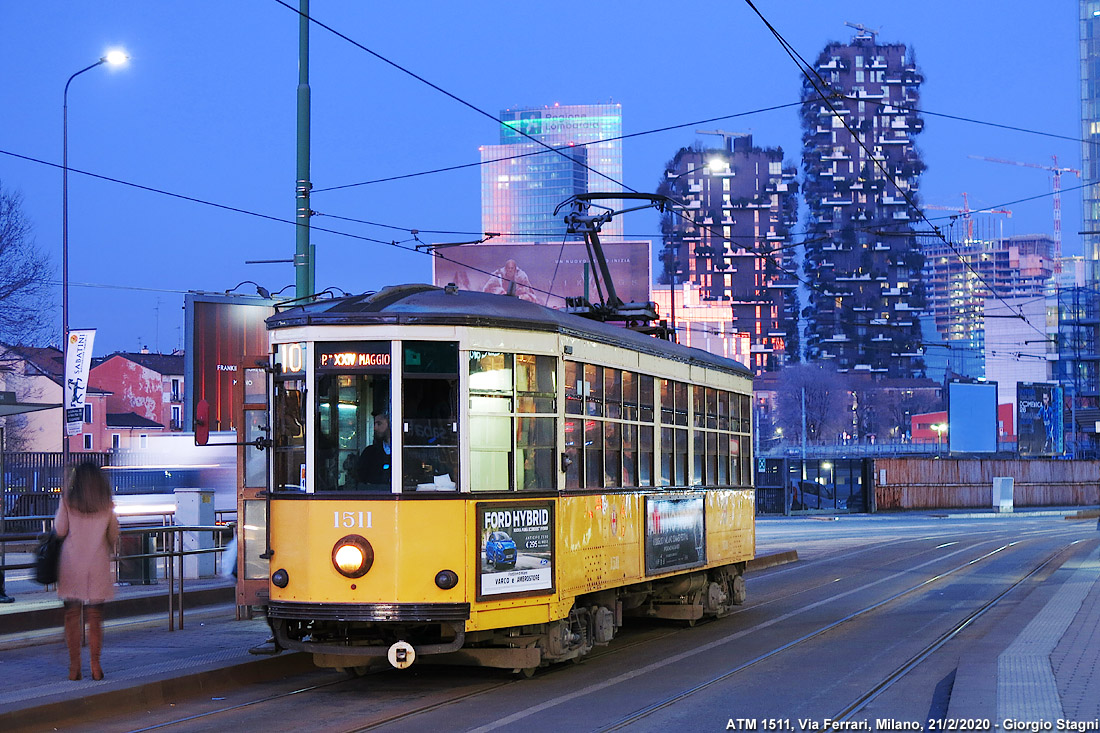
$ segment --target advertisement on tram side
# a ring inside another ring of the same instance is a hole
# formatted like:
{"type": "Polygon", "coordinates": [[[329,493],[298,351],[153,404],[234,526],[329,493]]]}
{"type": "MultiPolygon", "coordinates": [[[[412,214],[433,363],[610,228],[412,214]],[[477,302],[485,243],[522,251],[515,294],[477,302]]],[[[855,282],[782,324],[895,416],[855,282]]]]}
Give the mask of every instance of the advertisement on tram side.
{"type": "Polygon", "coordinates": [[[703,496],[677,497],[646,496],[645,569],[647,575],[661,573],[704,565],[706,561],[704,502],[703,496]]]}
{"type": "Polygon", "coordinates": [[[1060,385],[1055,384],[1022,382],[1017,384],[1017,419],[1018,451],[1021,456],[1052,456],[1064,454],[1063,406],[1064,390],[1060,385]]]}
{"type": "Polygon", "coordinates": [[[477,504],[478,570],[477,592],[479,600],[501,596],[541,595],[553,591],[554,585],[553,567],[554,507],[552,502],[489,502],[477,504]]]}

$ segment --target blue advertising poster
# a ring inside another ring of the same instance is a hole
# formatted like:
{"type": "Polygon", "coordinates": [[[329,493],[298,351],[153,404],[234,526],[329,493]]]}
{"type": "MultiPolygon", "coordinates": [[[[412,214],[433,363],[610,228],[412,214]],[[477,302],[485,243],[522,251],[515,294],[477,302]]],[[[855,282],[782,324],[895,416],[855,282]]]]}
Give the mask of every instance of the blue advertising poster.
{"type": "Polygon", "coordinates": [[[998,448],[997,409],[997,382],[969,382],[953,381],[948,384],[948,437],[949,449],[952,454],[961,453],[995,453],[998,448]]]}

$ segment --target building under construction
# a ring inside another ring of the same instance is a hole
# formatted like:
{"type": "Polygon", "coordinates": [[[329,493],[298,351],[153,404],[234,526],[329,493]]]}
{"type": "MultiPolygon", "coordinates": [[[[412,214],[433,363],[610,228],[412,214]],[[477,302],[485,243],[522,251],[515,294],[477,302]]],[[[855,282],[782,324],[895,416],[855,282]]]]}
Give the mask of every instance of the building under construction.
{"type": "Polygon", "coordinates": [[[937,237],[922,237],[925,260],[924,277],[928,300],[927,309],[934,317],[937,330],[944,340],[954,346],[982,352],[984,348],[986,302],[991,299],[1032,298],[1042,299],[1052,287],[1054,240],[1048,235],[1026,235],[997,239],[978,237],[957,241],[948,236],[946,241],[937,237]]]}

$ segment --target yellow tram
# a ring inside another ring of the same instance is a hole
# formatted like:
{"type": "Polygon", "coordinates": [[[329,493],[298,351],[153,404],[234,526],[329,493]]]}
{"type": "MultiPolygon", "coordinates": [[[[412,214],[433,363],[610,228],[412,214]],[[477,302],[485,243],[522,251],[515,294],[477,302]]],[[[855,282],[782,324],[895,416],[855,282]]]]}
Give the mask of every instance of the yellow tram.
{"type": "Polygon", "coordinates": [[[279,648],[311,652],[318,666],[357,669],[383,657],[403,668],[422,656],[437,662],[485,665],[529,673],[541,665],[579,657],[610,640],[628,615],[687,620],[727,614],[745,599],[743,571],[755,548],[750,429],[751,372],[734,361],[507,296],[412,285],[289,308],[267,320],[272,347],[267,490],[246,503],[245,573],[265,577],[266,608],[279,648]]]}

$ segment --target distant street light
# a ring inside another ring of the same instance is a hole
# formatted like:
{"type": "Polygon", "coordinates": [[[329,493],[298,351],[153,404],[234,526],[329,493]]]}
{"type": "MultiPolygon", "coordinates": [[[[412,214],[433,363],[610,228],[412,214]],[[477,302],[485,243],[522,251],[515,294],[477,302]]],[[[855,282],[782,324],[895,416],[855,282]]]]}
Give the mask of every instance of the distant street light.
{"type": "MultiPolygon", "coordinates": [[[[106,64],[115,66],[124,64],[129,58],[123,51],[112,50],[96,62],[72,74],[66,83],[63,96],[63,336],[61,344],[62,358],[62,393],[65,393],[64,374],[65,362],[69,331],[68,319],[69,311],[68,298],[69,294],[68,277],[68,211],[67,116],[67,96],[70,84],[77,76],[101,65],[106,64]]],[[[64,406],[61,411],[63,458],[62,472],[67,467],[69,459],[69,441],[65,425],[66,421],[64,406]]]]}

